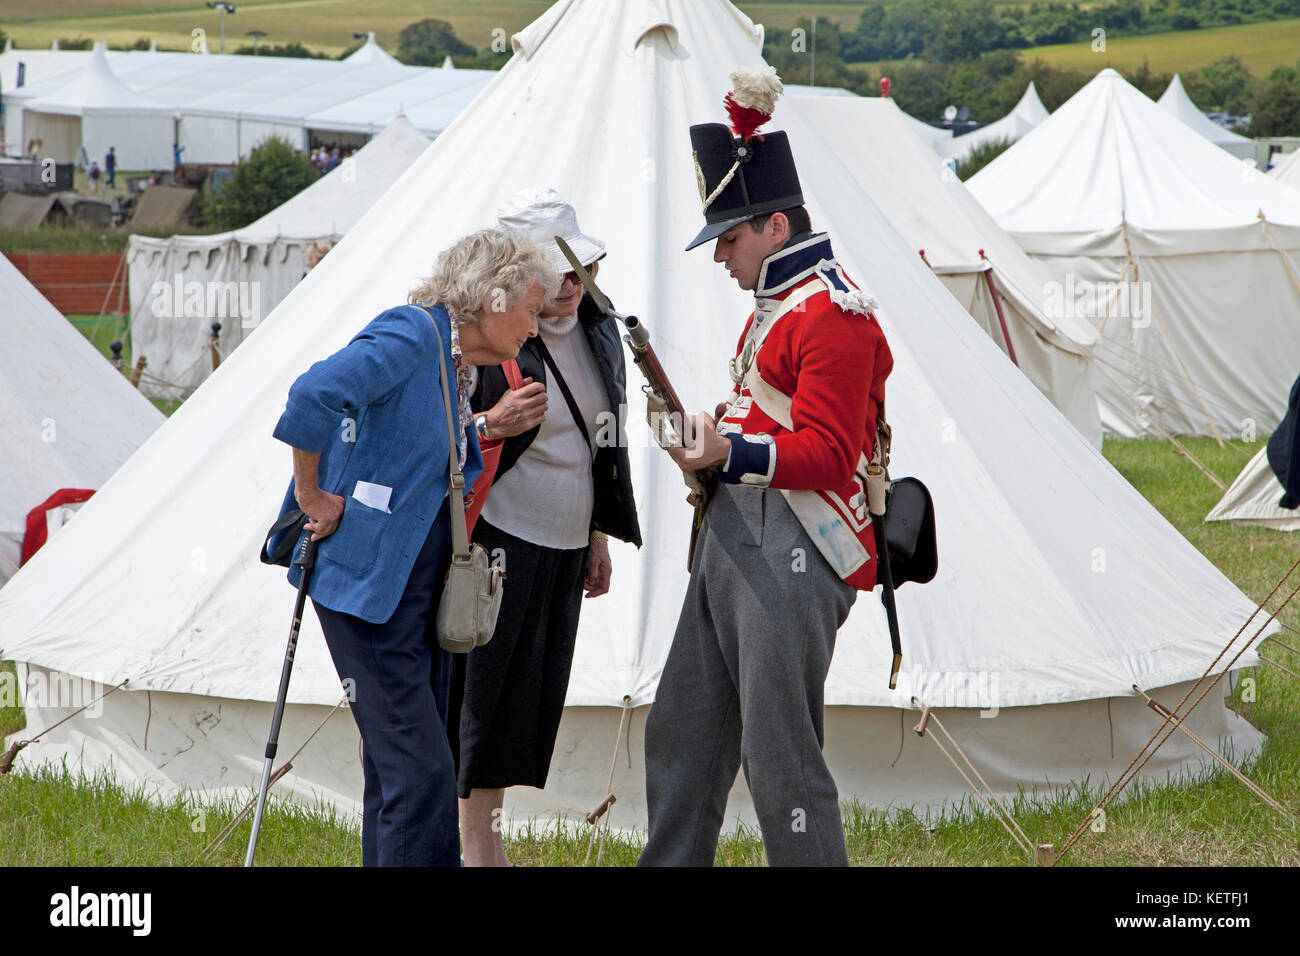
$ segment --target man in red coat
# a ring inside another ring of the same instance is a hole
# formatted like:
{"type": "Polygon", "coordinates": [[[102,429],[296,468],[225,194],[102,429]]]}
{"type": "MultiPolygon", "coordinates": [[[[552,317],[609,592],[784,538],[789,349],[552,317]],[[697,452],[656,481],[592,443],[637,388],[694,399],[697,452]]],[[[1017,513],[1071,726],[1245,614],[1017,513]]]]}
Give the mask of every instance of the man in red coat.
{"type": "Polygon", "coordinates": [[[729,369],[735,386],[715,418],[698,413],[693,444],[669,451],[684,472],[715,468],[718,483],[701,528],[688,593],[645,731],[649,837],[640,865],[712,865],[730,788],[743,765],[771,865],[848,865],[836,788],[822,754],[824,685],[838,632],[858,593],[876,584],[875,542],[865,494],[865,470],[874,448],[876,419],[893,359],[868,299],[836,263],[828,236],[812,233],[787,137],[782,131],[755,136],[742,115],[755,104],[768,115],[780,83],[760,70],[733,75],[738,90],[727,98],[734,127],[711,123],[690,129],[706,225],[689,247],[715,239],[714,258],[756,301],[729,369]]]}

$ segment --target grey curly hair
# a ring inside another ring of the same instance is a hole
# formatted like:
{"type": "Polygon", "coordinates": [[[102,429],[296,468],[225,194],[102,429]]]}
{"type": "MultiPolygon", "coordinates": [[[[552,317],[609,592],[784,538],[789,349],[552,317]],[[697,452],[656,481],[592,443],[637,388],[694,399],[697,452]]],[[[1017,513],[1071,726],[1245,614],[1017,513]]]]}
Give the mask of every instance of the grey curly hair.
{"type": "Polygon", "coordinates": [[[558,291],[562,278],[542,247],[515,230],[497,227],[482,230],[461,238],[438,255],[432,275],[418,284],[409,294],[408,302],[414,304],[443,303],[457,322],[475,321],[486,311],[507,311],[515,306],[534,284],[541,284],[545,297],[552,298],[558,291]]]}

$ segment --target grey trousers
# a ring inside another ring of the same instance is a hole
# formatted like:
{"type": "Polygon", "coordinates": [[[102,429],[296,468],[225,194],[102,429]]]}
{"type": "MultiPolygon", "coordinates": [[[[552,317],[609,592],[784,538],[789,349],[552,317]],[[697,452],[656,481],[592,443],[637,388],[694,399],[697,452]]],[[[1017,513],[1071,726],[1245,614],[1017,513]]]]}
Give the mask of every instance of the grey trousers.
{"type": "Polygon", "coordinates": [[[649,836],[638,865],[712,866],[728,797],[738,769],[743,766],[771,865],[848,865],[837,790],[822,754],[824,685],[838,632],[856,597],[856,591],[830,569],[778,490],[721,485],[707,512],[685,601],[645,731],[649,836]]]}

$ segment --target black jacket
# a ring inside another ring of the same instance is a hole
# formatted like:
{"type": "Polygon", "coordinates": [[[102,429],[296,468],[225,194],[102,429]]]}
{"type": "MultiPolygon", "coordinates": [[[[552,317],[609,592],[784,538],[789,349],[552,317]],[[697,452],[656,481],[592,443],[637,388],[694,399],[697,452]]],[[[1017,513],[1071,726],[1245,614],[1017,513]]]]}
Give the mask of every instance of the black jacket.
{"type": "MultiPolygon", "coordinates": [[[[585,333],[605,388],[610,407],[615,411],[615,434],[603,427],[592,439],[600,445],[593,463],[594,502],[592,528],[640,547],[642,543],[632,485],[626,435],[626,368],[623,350],[615,320],[605,317],[586,294],[578,309],[579,322],[585,333]]],[[[480,367],[478,383],[470,398],[475,413],[495,407],[509,387],[501,366],[480,367]]],[[[517,357],[522,377],[546,384],[547,369],[538,346],[539,338],[529,338],[517,357]]],[[[511,468],[536,437],[539,427],[505,439],[496,475],[500,477],[511,468]]],[[[571,415],[566,404],[552,402],[548,414],[571,415]]]]}
{"type": "Polygon", "coordinates": [[[1280,508],[1294,509],[1300,506],[1300,433],[1297,429],[1297,421],[1300,417],[1300,379],[1296,380],[1290,393],[1287,412],[1268,442],[1266,455],[1269,463],[1286,491],[1279,503],[1280,508]]]}

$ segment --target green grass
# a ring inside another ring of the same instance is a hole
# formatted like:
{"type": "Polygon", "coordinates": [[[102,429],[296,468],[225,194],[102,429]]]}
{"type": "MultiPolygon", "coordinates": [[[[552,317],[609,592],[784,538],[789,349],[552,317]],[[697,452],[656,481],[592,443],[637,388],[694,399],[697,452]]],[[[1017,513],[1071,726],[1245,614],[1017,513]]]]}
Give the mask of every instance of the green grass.
{"type": "Polygon", "coordinates": [[[1236,54],[1255,77],[1262,78],[1274,67],[1280,65],[1294,66],[1300,56],[1300,18],[1128,37],[1115,34],[1107,35],[1105,52],[1092,52],[1091,41],[1028,48],[1020,52],[1025,63],[1039,58],[1053,67],[1096,72],[1107,66],[1123,69],[1138,69],[1146,60],[1154,73],[1170,73],[1194,70],[1229,55],[1236,54]]]}
{"type": "Polygon", "coordinates": [[[35,228],[19,229],[0,227],[0,252],[11,254],[120,254],[126,249],[129,234],[123,231],[103,230],[84,225],[44,225],[35,228]]]}
{"type": "MultiPolygon", "coordinates": [[[[375,31],[380,45],[394,52],[399,31],[411,22],[430,17],[448,20],[462,40],[480,49],[492,43],[494,29],[505,30],[506,37],[526,27],[552,4],[552,0],[244,0],[227,20],[227,51],[252,42],[245,34],[252,29],[266,30],[265,44],[301,43],[316,51],[337,55],[355,45],[352,32],[375,31]]],[[[106,39],[115,48],[149,36],[163,49],[190,50],[193,28],[204,28],[211,52],[219,49],[220,25],[219,15],[194,0],[52,0],[42,5],[42,16],[32,16],[30,0],[0,0],[0,24],[20,47],[48,48],[54,38],[106,39]]],[[[826,17],[844,29],[855,29],[865,3],[860,0],[739,0],[737,7],[772,32],[791,28],[800,18],[826,17]]]]}
{"type": "MultiPolygon", "coordinates": [[[[123,373],[128,375],[135,365],[129,337],[126,330],[126,317],[115,314],[107,314],[101,317],[93,314],[76,314],[68,316],[69,321],[78,328],[106,359],[112,359],[111,343],[117,339],[123,343],[122,358],[123,373]]],[[[159,398],[155,397],[149,400],[165,415],[169,416],[182,405],[182,400],[159,398]]]]}
{"type": "Polygon", "coordinates": [[[11,687],[16,688],[16,670],[14,664],[9,661],[0,661],[0,692],[0,721],[0,740],[24,728],[26,724],[24,712],[19,701],[17,706],[5,706],[10,696],[7,690],[11,687]]]}
{"type": "MultiPolygon", "coordinates": [[[[295,42],[335,56],[356,44],[352,32],[375,31],[380,45],[393,52],[400,29],[417,20],[432,17],[450,21],[461,39],[481,50],[493,42],[493,30],[504,30],[506,38],[527,26],[552,4],[552,0],[247,0],[237,5],[237,15],[227,17],[227,52],[251,42],[245,33],[256,28],[268,32],[263,42],[273,44],[295,42]]],[[[210,51],[219,51],[220,15],[191,0],[54,0],[43,5],[43,15],[24,22],[33,13],[27,0],[0,0],[0,24],[20,47],[48,47],[53,39],[83,37],[106,40],[115,47],[131,43],[141,36],[153,38],[161,48],[190,50],[192,29],[205,29],[210,51]]],[[[780,27],[792,26],[801,16],[826,16],[844,27],[855,27],[864,2],[743,2],[737,4],[753,19],[780,27]]]]}
{"type": "MultiPolygon", "coordinates": [[[[121,788],[102,778],[78,784],[61,769],[44,769],[31,775],[14,773],[0,779],[0,801],[6,833],[0,858],[6,866],[241,866],[250,832],[248,822],[209,856],[203,851],[244,803],[243,799],[204,802],[179,797],[160,804],[150,801],[142,789],[121,788]]],[[[262,865],[306,865],[339,866],[357,862],[360,852],[359,834],[327,810],[304,808],[273,801],[268,807],[259,839],[258,862],[262,865]]]]}
{"type": "MultiPolygon", "coordinates": [[[[241,824],[223,850],[209,861],[199,851],[238,809],[229,801],[205,807],[204,833],[196,833],[198,803],[179,799],[158,807],[138,793],[99,780],[77,785],[65,775],[47,772],[0,777],[0,818],[6,821],[6,839],[0,842],[0,866],[32,864],[157,865],[238,864],[248,835],[248,822],[241,824]]],[[[1295,825],[1272,812],[1227,773],[1206,773],[1196,780],[1167,784],[1137,783],[1108,811],[1105,832],[1087,832],[1066,857],[1065,865],[1151,866],[1300,865],[1300,842],[1295,825]]],[[[1276,532],[1202,520],[1221,492],[1165,441],[1106,441],[1105,456],[1197,547],[1249,595],[1260,600],[1296,558],[1296,537],[1276,532]]],[[[846,805],[845,828],[851,862],[861,865],[1023,865],[1026,860],[998,823],[968,802],[940,814],[888,813],[846,805]]],[[[1261,754],[1241,769],[1286,807],[1300,807],[1300,683],[1269,666],[1250,671],[1258,684],[1255,702],[1236,701],[1234,707],[1269,736],[1261,754]]],[[[360,858],[359,831],[328,811],[276,804],[265,821],[259,860],[286,865],[354,865],[360,858]]],[[[591,829],[572,821],[560,826],[524,826],[507,841],[507,853],[522,866],[584,865],[591,829]]],[[[1060,847],[1093,806],[1099,793],[1085,783],[1049,802],[1012,801],[1012,812],[1031,840],[1060,847]]],[[[1186,447],[1219,476],[1229,481],[1263,442],[1236,442],[1222,449],[1211,439],[1187,439],[1186,447]]],[[[759,834],[743,830],[720,841],[717,863],[728,866],[754,866],[765,862],[759,834]]],[[[631,866],[641,848],[637,837],[612,834],[604,844],[601,865],[631,866]]],[[[23,726],[21,710],[0,708],[0,729],[11,733],[23,726]]],[[[1294,670],[1300,670],[1298,657],[1273,646],[1269,653],[1294,670]]],[[[1299,603],[1280,616],[1290,627],[1300,627],[1299,603]]]]}

